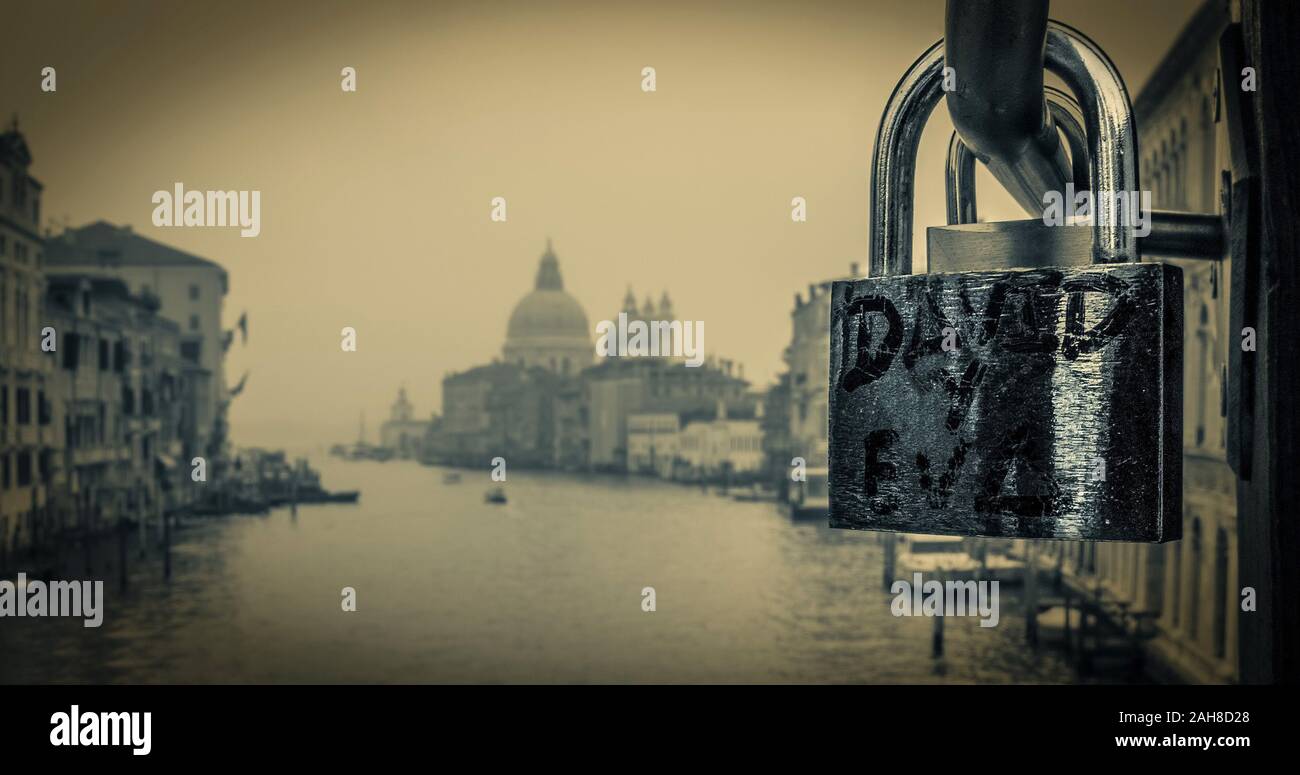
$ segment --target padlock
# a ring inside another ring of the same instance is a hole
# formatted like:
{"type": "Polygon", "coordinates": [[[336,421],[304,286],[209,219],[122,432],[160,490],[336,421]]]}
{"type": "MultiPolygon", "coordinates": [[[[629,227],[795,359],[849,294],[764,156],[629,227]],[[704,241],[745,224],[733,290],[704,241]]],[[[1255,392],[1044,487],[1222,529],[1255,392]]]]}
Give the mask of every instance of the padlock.
{"type": "MultiPolygon", "coordinates": [[[[873,171],[871,278],[832,283],[829,416],[830,524],[834,527],[938,534],[1159,542],[1179,538],[1181,530],[1182,312],[1181,270],[1166,263],[1138,263],[1137,236],[1117,218],[1093,218],[1089,264],[1011,268],[1007,260],[989,259],[995,270],[911,275],[911,190],[917,144],[926,119],[942,95],[942,40],[910,67],[890,98],[877,135],[873,171]]],[[[1127,92],[1109,61],[1085,36],[1053,21],[1048,29],[1045,63],[1080,97],[1087,140],[1090,186],[1095,195],[1135,191],[1137,179],[1135,137],[1127,92]]]]}
{"type": "MultiPolygon", "coordinates": [[[[948,226],[927,228],[927,273],[938,273],[1009,268],[1027,268],[1086,265],[1092,262],[1092,232],[1087,223],[1071,223],[1059,226],[1048,226],[1040,219],[978,223],[974,176],[976,159],[954,131],[950,140],[945,174],[948,226]]],[[[1077,101],[1066,92],[1048,84],[1045,88],[1046,101],[1055,123],[1064,135],[1071,152],[1074,181],[1079,189],[1089,189],[1089,153],[1083,128],[1083,117],[1077,101]]]]}

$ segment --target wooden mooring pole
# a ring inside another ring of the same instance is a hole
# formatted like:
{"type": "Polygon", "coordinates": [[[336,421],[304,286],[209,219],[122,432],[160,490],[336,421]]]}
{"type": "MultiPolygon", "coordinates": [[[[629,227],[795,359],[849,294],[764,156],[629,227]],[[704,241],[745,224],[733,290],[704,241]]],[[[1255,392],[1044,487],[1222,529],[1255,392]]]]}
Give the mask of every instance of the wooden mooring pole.
{"type": "Polygon", "coordinates": [[[117,525],[118,544],[119,552],[119,573],[120,587],[124,592],[127,588],[128,582],[127,564],[128,556],[127,542],[128,527],[124,518],[119,514],[117,525]]]}
{"type": "Polygon", "coordinates": [[[895,568],[897,536],[891,532],[883,533],[884,547],[884,563],[882,583],[885,590],[888,591],[891,587],[895,578],[895,568]]]}
{"type": "Polygon", "coordinates": [[[941,611],[940,614],[933,617],[934,621],[932,637],[932,656],[935,658],[942,658],[944,651],[944,623],[945,617],[941,611]]]}
{"type": "Polygon", "coordinates": [[[170,580],[172,569],[171,540],[172,534],[172,523],[173,515],[164,510],[163,513],[163,544],[164,566],[164,580],[170,580]]]}
{"type": "Polygon", "coordinates": [[[1037,547],[1033,539],[1027,539],[1025,546],[1025,575],[1024,579],[1026,639],[1029,644],[1035,648],[1038,644],[1038,594],[1037,565],[1036,561],[1037,547]]]}

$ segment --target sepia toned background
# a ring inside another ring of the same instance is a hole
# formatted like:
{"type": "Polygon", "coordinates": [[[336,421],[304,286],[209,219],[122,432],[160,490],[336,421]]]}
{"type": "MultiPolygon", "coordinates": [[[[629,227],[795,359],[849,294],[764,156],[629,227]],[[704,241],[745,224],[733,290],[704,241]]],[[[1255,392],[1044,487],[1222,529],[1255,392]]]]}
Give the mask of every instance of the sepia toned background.
{"type": "MultiPolygon", "coordinates": [[[[754,385],[770,383],[781,369],[793,292],[811,282],[842,275],[867,255],[868,165],[877,121],[895,81],[918,54],[943,35],[942,0],[907,2],[531,3],[259,3],[234,1],[219,4],[6,2],[6,27],[22,31],[4,45],[0,109],[18,115],[36,161],[32,172],[46,185],[45,222],[76,227],[101,219],[222,264],[230,275],[226,326],[248,311],[250,344],[232,350],[225,366],[232,384],[248,370],[248,388],[231,407],[231,430],[243,443],[277,445],[351,440],[360,414],[381,418],[402,382],[421,416],[439,409],[442,375],[482,362],[500,350],[510,309],[529,289],[547,237],[553,238],[567,290],[584,306],[592,323],[616,314],[629,284],[639,300],[668,291],[680,318],[706,321],[708,352],[742,363],[754,385]],[[150,196],[177,181],[193,188],[262,191],[262,235],[243,240],[235,230],[155,229],[150,196]],[[358,352],[342,356],[338,331],[349,324],[358,330],[358,352]],[[38,74],[47,64],[58,69],[58,93],[41,93],[38,74]],[[358,69],[358,92],[342,93],[339,72],[346,65],[358,69]],[[808,201],[807,223],[790,221],[790,200],[799,195],[808,201]],[[490,222],[490,199],[507,198],[509,222],[490,222]],[[657,68],[657,92],[639,89],[644,66],[657,68]]],[[[1086,32],[1114,59],[1135,96],[1198,3],[1056,0],[1051,15],[1086,32]]],[[[923,228],[942,221],[942,161],[951,122],[937,109],[922,146],[917,185],[917,255],[923,255],[923,228]]],[[[1024,216],[981,169],[981,213],[993,220],[1024,216]]]]}
{"type": "MultiPolygon", "coordinates": [[[[127,374],[91,395],[113,409],[83,437],[73,402],[0,438],[0,456],[50,455],[52,468],[0,498],[0,573],[106,578],[111,595],[104,629],[86,632],[77,621],[21,621],[0,631],[0,682],[361,682],[490,681],[997,682],[1232,681],[1237,677],[1235,480],[1225,462],[1221,375],[1227,308],[1217,264],[1185,262],[1184,541],[1158,545],[971,540],[957,547],[964,561],[1043,571],[1039,590],[1007,585],[999,627],[891,616],[889,582],[926,540],[827,529],[815,487],[790,485],[791,456],[825,466],[826,282],[867,263],[870,158],[878,119],[899,75],[943,33],[942,0],[909,2],[519,3],[6,3],[0,78],[7,176],[25,143],[41,203],[38,218],[13,229],[45,258],[3,256],[21,284],[39,273],[40,304],[5,307],[0,386],[51,395],[87,375],[127,374]],[[45,323],[82,327],[72,288],[145,312],[112,336],[182,343],[169,367],[199,394],[168,392],[158,415],[180,419],[179,436],[132,413],[139,383],[158,376],[110,348],[95,364],[42,366],[33,335],[45,323]],[[706,325],[704,369],[640,358],[592,364],[595,323],[645,306],[706,325]],[[152,194],[179,182],[188,188],[261,191],[261,236],[241,239],[237,229],[154,228],[152,194]],[[116,286],[58,279],[107,257],[139,265],[124,274],[135,298],[162,291],[162,309],[114,297],[116,286]],[[1078,611],[1115,618],[1082,648],[1078,611]],[[193,488],[186,460],[207,452],[213,479],[193,488]],[[44,66],[57,67],[57,93],[39,89],[44,66]],[[357,92],[340,90],[341,68],[357,68],[357,92]],[[340,589],[357,591],[358,611],[340,611],[340,589]],[[493,197],[507,199],[508,221],[491,221],[493,197]],[[791,198],[807,200],[807,222],[791,220],[791,198]],[[355,353],[339,348],[343,327],[357,330],[355,353]],[[645,66],[656,68],[656,92],[641,91],[645,66]],[[495,455],[510,462],[509,478],[493,478],[495,455]],[[644,588],[657,589],[658,610],[642,609],[644,588]],[[183,346],[202,341],[197,364],[183,346]]],[[[1226,20],[1225,3],[1054,0],[1051,15],[1091,36],[1116,63],[1138,105],[1142,180],[1160,208],[1214,212],[1218,204],[1213,39],[1226,20]]],[[[916,255],[943,214],[943,163],[952,122],[938,108],[923,139],[916,182],[916,255]]],[[[988,221],[1026,217],[981,167],[979,209],[988,221]]],[[[31,216],[6,196],[6,227],[31,216]]]]}

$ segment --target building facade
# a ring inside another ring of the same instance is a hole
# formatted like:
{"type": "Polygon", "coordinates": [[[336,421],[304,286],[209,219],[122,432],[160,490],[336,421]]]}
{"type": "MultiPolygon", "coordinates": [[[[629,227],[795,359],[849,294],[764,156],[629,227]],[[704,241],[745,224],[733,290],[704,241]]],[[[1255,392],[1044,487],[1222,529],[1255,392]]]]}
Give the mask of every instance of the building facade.
{"type": "Polygon", "coordinates": [[[609,357],[583,372],[584,394],[588,410],[588,464],[594,470],[627,471],[629,456],[629,416],[644,414],[712,411],[720,399],[731,407],[752,413],[758,397],[750,393],[746,382],[733,362],[707,358],[699,368],[686,367],[677,359],[666,357],[609,357]]]}
{"type": "Polygon", "coordinates": [[[487,466],[494,457],[504,457],[509,464],[529,468],[554,466],[556,444],[554,408],[561,389],[568,378],[539,367],[521,367],[514,363],[496,362],[449,375],[443,380],[443,413],[435,429],[427,435],[428,457],[434,462],[470,466],[487,466]]]}
{"type": "MultiPolygon", "coordinates": [[[[1224,384],[1228,349],[1240,341],[1228,331],[1230,287],[1228,262],[1173,260],[1183,269],[1184,297],[1183,539],[1165,545],[1098,544],[1095,572],[1113,593],[1156,615],[1156,636],[1149,643],[1154,665],[1166,671],[1169,679],[1201,683],[1233,682],[1237,676],[1237,620],[1241,598],[1237,575],[1236,477],[1227,463],[1224,384]]],[[[1217,101],[1217,43],[1228,18],[1223,3],[1207,2],[1191,21],[1135,101],[1143,189],[1151,190],[1153,208],[1210,213],[1220,212],[1220,169],[1226,168],[1226,130],[1217,101]]]]}
{"type": "Polygon", "coordinates": [[[763,470],[764,458],[761,419],[761,403],[742,407],[739,416],[723,401],[718,401],[714,416],[683,418],[683,427],[679,435],[678,453],[689,479],[730,483],[756,479],[763,470]]]}
{"type": "Polygon", "coordinates": [[[762,416],[761,421],[763,436],[764,465],[765,471],[761,478],[763,482],[775,486],[778,498],[782,503],[787,500],[793,470],[794,446],[791,434],[791,375],[788,370],[779,375],[776,383],[768,387],[762,398],[762,416]]]}
{"type": "Polygon", "coordinates": [[[408,398],[404,387],[402,387],[390,411],[390,418],[380,426],[380,446],[393,451],[400,458],[407,459],[417,457],[420,452],[420,448],[429,429],[429,421],[414,419],[414,409],[408,398]]]}
{"type": "MultiPolygon", "coordinates": [[[[1082,589],[1095,591],[1151,624],[1146,647],[1148,671],[1161,680],[1192,683],[1232,683],[1238,679],[1238,618],[1241,608],[1241,587],[1238,580],[1236,476],[1227,462],[1224,384],[1229,349],[1240,341],[1229,332],[1230,263],[1171,259],[1184,270],[1183,519],[1181,540],[1159,545],[1127,543],[1045,542],[1037,550],[1055,557],[1059,567],[1082,589]]],[[[1225,129],[1218,100],[1217,42],[1229,18],[1224,3],[1210,1],[1196,13],[1135,101],[1142,189],[1151,191],[1153,208],[1208,213],[1220,212],[1220,170],[1228,167],[1225,129]]]]}
{"type": "Polygon", "coordinates": [[[675,413],[639,413],[629,415],[627,419],[628,444],[627,469],[630,473],[654,475],[665,479],[673,477],[676,463],[679,459],[679,449],[680,417],[675,413]]]}
{"type": "MultiPolygon", "coordinates": [[[[787,446],[793,457],[802,457],[809,467],[823,468],[828,466],[828,399],[830,344],[829,326],[831,281],[808,285],[807,296],[796,293],[791,314],[792,338],[783,355],[788,371],[788,384],[781,386],[781,392],[788,396],[789,406],[782,414],[789,419],[787,446]]],[[[850,266],[850,278],[856,278],[858,271],[857,263],[850,266]]]]}
{"type": "Polygon", "coordinates": [[[160,529],[164,513],[192,504],[196,490],[188,485],[185,451],[197,441],[185,383],[185,368],[180,355],[181,330],[174,322],[159,316],[157,298],[132,295],[123,281],[106,277],[52,272],[48,278],[46,316],[59,334],[58,349],[51,353],[56,416],[64,439],[63,456],[55,482],[60,498],[57,529],[91,534],[130,520],[143,530],[152,524],[160,529]]]}
{"type": "Polygon", "coordinates": [[[229,289],[227,272],[217,263],[140,236],[131,229],[100,221],[67,231],[49,241],[47,263],[52,270],[116,278],[125,283],[131,295],[157,298],[160,315],[175,322],[180,328],[179,352],[188,372],[194,413],[193,426],[199,431],[195,453],[213,458],[223,455],[226,440],[225,409],[228,401],[223,363],[230,336],[222,327],[224,298],[229,289]]]}
{"type": "Polygon", "coordinates": [[[49,380],[49,361],[42,353],[44,284],[45,242],[39,230],[43,186],[29,173],[33,158],[16,121],[0,136],[0,565],[10,552],[20,551],[40,541],[51,505],[49,495],[60,442],[53,416],[49,380]]]}
{"type": "MultiPolygon", "coordinates": [[[[650,428],[632,423],[637,451],[630,448],[629,418],[643,414],[675,416],[685,412],[711,410],[719,399],[751,414],[759,398],[748,392],[742,368],[729,361],[708,358],[699,368],[687,368],[680,356],[597,358],[585,311],[564,289],[557,259],[549,243],[539,265],[533,289],[512,310],[501,360],[445,376],[443,383],[443,412],[426,434],[426,461],[481,466],[497,455],[524,466],[566,470],[657,471],[673,462],[674,455],[663,456],[663,437],[645,447],[650,428]]],[[[649,300],[639,309],[629,291],[622,310],[632,320],[667,319],[673,315],[672,302],[664,292],[657,306],[649,300]]]]}

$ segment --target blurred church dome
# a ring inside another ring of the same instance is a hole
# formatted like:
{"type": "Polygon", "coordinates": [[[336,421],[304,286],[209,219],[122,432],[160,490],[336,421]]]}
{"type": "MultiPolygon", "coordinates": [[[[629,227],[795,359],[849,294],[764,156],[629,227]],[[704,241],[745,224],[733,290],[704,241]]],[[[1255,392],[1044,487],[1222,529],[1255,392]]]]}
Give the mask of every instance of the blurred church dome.
{"type": "Polygon", "coordinates": [[[587,317],[581,305],[564,290],[557,258],[548,239],[546,251],[541,258],[534,289],[517,303],[510,317],[503,354],[506,361],[529,366],[540,366],[559,373],[573,373],[590,364],[595,352],[587,317]]]}

